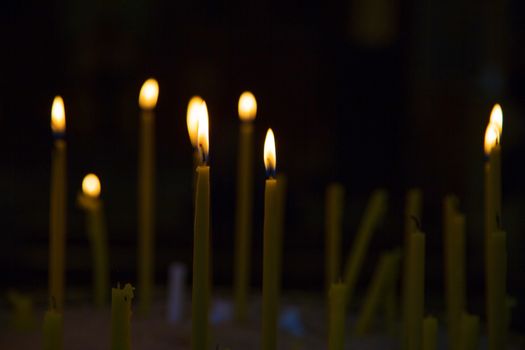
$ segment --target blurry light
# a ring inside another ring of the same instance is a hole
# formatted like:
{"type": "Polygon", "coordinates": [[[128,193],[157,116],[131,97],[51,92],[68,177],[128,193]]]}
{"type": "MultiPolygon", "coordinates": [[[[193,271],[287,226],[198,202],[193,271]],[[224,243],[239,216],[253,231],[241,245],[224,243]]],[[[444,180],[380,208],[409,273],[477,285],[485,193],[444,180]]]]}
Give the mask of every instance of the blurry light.
{"type": "Polygon", "coordinates": [[[61,96],[56,96],[53,101],[51,113],[51,128],[54,133],[64,133],[66,125],[65,114],[64,102],[61,96]]]}
{"type": "Polygon", "coordinates": [[[251,92],[247,91],[242,93],[239,99],[238,106],[238,110],[239,116],[242,121],[250,121],[255,119],[257,110],[257,104],[256,100],[254,96],[251,92]]]}
{"type": "Polygon", "coordinates": [[[195,96],[190,99],[188,104],[187,111],[187,126],[190,139],[192,145],[195,149],[197,147],[198,139],[198,132],[199,116],[201,105],[203,99],[199,96],[195,96]]]}
{"type": "Polygon", "coordinates": [[[91,174],[86,175],[83,180],[82,183],[82,190],[84,194],[88,196],[93,198],[97,198],[100,194],[101,190],[101,187],[99,179],[95,174],[89,173],[91,174]]]}
{"type": "Polygon", "coordinates": [[[139,95],[139,105],[142,109],[149,110],[155,108],[158,98],[159,91],[159,87],[158,83],[155,79],[151,78],[146,80],[142,86],[139,95]]]}

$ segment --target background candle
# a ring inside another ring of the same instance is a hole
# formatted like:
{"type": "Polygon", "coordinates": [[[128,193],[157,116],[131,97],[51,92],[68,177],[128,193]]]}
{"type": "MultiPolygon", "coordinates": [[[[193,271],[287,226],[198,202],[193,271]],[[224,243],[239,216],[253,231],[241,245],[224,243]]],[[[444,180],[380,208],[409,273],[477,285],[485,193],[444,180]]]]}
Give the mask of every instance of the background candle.
{"type": "Polygon", "coordinates": [[[44,316],[43,327],[43,350],[63,350],[63,321],[62,314],[57,311],[53,305],[52,308],[46,312],[44,316]]]}
{"type": "Polygon", "coordinates": [[[428,316],[423,320],[423,324],[422,328],[423,330],[422,345],[422,350],[437,350],[437,336],[438,326],[437,319],[432,316],[428,316]]]}
{"type": "Polygon", "coordinates": [[[239,97],[238,108],[239,115],[241,122],[239,133],[237,187],[235,239],[235,278],[234,282],[235,304],[234,315],[236,320],[242,322],[246,319],[247,297],[249,292],[250,278],[250,268],[252,217],[252,213],[253,201],[252,197],[253,187],[253,161],[252,157],[253,151],[253,121],[256,115],[257,105],[255,98],[251,92],[245,92],[239,97]]]}
{"type": "Polygon", "coordinates": [[[277,347],[277,325],[278,303],[278,277],[277,273],[278,255],[278,205],[277,182],[274,177],[276,166],[276,162],[275,141],[273,132],[270,128],[267,133],[264,148],[264,159],[265,167],[269,177],[266,181],[265,185],[263,241],[263,262],[262,305],[262,350],[275,350],[277,347]]]}
{"type": "Polygon", "coordinates": [[[191,345],[193,350],[208,350],[209,335],[208,314],[210,293],[209,289],[210,279],[210,259],[209,255],[210,251],[210,180],[210,167],[206,165],[208,156],[209,145],[208,132],[208,115],[205,102],[202,102],[199,114],[198,135],[198,146],[201,154],[202,164],[197,167],[197,176],[195,196],[195,211],[194,232],[193,255],[193,275],[192,298],[192,330],[191,345]]]}
{"type": "Polygon", "coordinates": [[[154,217],[155,185],[155,135],[154,131],[155,121],[154,109],[157,103],[159,91],[159,87],[157,81],[153,79],[148,79],[143,83],[139,96],[139,105],[141,109],[140,124],[139,171],[138,178],[138,241],[139,257],[138,261],[139,265],[138,281],[139,309],[141,313],[145,314],[149,312],[152,297],[154,265],[154,243],[155,221],[154,217]]]}
{"type": "Polygon", "coordinates": [[[109,264],[108,259],[107,236],[103,212],[103,204],[101,199],[99,198],[101,189],[99,178],[94,174],[89,174],[84,177],[82,184],[82,192],[77,199],[78,204],[86,211],[87,218],[87,234],[91,245],[93,264],[93,292],[95,305],[102,306],[106,304],[108,298],[109,284],[109,264]]]}
{"type": "Polygon", "coordinates": [[[325,203],[325,267],[326,289],[328,294],[331,287],[331,285],[341,278],[341,248],[342,228],[344,201],[344,187],[338,183],[332,183],[326,188],[325,203]]]}
{"type": "Polygon", "coordinates": [[[111,320],[111,350],[131,350],[131,303],[134,296],[133,290],[134,288],[130,284],[126,284],[122,290],[119,285],[117,288],[112,288],[111,320]]]}
{"type": "Polygon", "coordinates": [[[345,284],[339,283],[332,283],[328,296],[329,298],[329,313],[328,350],[344,350],[345,329],[346,307],[346,297],[347,293],[345,284]]]}
{"type": "Polygon", "coordinates": [[[49,281],[49,293],[51,298],[54,298],[57,310],[62,311],[64,302],[65,271],[66,208],[67,206],[66,181],[66,143],[64,139],[66,123],[64,105],[63,100],[60,96],[56,96],[53,102],[51,114],[51,126],[54,138],[54,147],[52,153],[51,176],[50,221],[49,281]]]}
{"type": "Polygon", "coordinates": [[[411,302],[408,304],[407,317],[407,322],[406,341],[404,349],[411,350],[417,350],[421,349],[422,343],[422,330],[424,306],[424,281],[425,259],[425,236],[419,230],[410,234],[409,241],[408,261],[409,267],[408,274],[408,297],[411,302]]]}
{"type": "Polygon", "coordinates": [[[463,350],[474,350],[478,349],[479,341],[479,317],[467,313],[463,313],[461,319],[461,332],[460,336],[458,349],[463,350]]]}

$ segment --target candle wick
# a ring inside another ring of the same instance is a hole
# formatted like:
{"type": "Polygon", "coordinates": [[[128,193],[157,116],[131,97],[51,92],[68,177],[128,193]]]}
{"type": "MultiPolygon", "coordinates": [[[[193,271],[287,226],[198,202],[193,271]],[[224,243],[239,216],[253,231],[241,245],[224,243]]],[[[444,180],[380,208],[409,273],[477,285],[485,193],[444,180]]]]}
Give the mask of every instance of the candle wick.
{"type": "Polygon", "coordinates": [[[421,224],[419,220],[416,216],[412,215],[410,217],[414,222],[415,223],[418,230],[421,230],[421,224]]]}
{"type": "Polygon", "coordinates": [[[207,157],[205,152],[204,151],[203,145],[199,143],[199,152],[201,155],[201,159],[202,163],[200,164],[205,165],[207,162],[207,157]]]}

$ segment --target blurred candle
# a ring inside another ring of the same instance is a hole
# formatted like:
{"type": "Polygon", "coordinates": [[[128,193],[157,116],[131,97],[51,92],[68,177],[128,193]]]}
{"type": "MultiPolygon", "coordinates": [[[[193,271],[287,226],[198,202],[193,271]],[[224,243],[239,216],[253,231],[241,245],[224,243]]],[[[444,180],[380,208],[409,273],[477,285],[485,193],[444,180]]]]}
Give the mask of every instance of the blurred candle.
{"type": "Polygon", "coordinates": [[[206,103],[202,102],[200,108],[198,126],[198,147],[200,154],[201,164],[196,168],[197,175],[195,197],[195,211],[194,232],[193,255],[193,275],[192,298],[192,332],[191,345],[193,350],[208,350],[209,334],[208,313],[209,307],[210,289],[210,271],[209,267],[210,259],[210,245],[209,241],[210,237],[210,168],[207,164],[209,148],[208,123],[208,115],[206,103]]]}
{"type": "Polygon", "coordinates": [[[101,190],[99,178],[94,174],[89,174],[84,177],[82,184],[82,193],[78,195],[77,201],[80,207],[86,211],[87,219],[87,233],[91,245],[93,264],[93,292],[95,305],[99,306],[103,306],[107,303],[109,287],[109,264],[108,259],[107,236],[103,212],[103,201],[99,198],[101,190]]]}
{"type": "Polygon", "coordinates": [[[438,326],[437,319],[432,316],[428,316],[423,320],[423,324],[422,329],[423,329],[422,348],[424,350],[437,350],[437,336],[438,326]]]}
{"type": "Polygon", "coordinates": [[[138,179],[138,247],[139,251],[138,268],[138,283],[139,309],[141,313],[148,314],[151,305],[152,295],[152,291],[154,283],[154,245],[155,221],[154,216],[155,210],[154,206],[155,196],[155,118],[154,109],[157,103],[159,91],[159,87],[156,80],[150,78],[143,83],[139,95],[139,105],[141,109],[140,124],[139,168],[138,179]]]}
{"type": "Polygon", "coordinates": [[[422,345],[422,332],[424,305],[424,286],[425,264],[425,237],[423,233],[418,230],[410,234],[409,241],[408,261],[409,267],[408,274],[408,298],[411,302],[408,304],[407,317],[407,334],[406,345],[403,347],[408,350],[420,350],[422,345]]]}
{"type": "Polygon", "coordinates": [[[467,313],[463,313],[461,319],[461,331],[458,349],[463,350],[477,350],[479,345],[479,317],[467,313]]]}
{"type": "Polygon", "coordinates": [[[372,236],[380,221],[383,217],[386,211],[387,194],[385,190],[376,190],[370,198],[364,215],[350,252],[345,268],[344,281],[347,288],[348,297],[347,304],[348,306],[350,304],[354,288],[360,273],[362,264],[367,252],[369,243],[372,236]]]}
{"type": "Polygon", "coordinates": [[[278,302],[278,276],[277,272],[278,256],[278,205],[277,182],[275,178],[276,166],[276,160],[275,139],[272,129],[268,129],[264,145],[264,162],[267,174],[267,179],[265,185],[264,219],[263,236],[263,280],[262,287],[263,291],[262,296],[262,350],[275,350],[277,347],[277,324],[278,302]]]}
{"type": "Polygon", "coordinates": [[[111,350],[131,350],[131,317],[132,313],[131,308],[131,303],[134,296],[133,292],[134,288],[130,284],[126,284],[122,290],[119,285],[117,288],[112,288],[111,320],[111,350]]]}
{"type": "Polygon", "coordinates": [[[44,316],[43,327],[43,350],[63,350],[63,321],[62,314],[56,310],[56,305],[52,305],[52,307],[46,312],[44,316]]]}
{"type": "Polygon", "coordinates": [[[507,263],[506,232],[499,230],[490,235],[489,240],[489,280],[490,288],[488,310],[488,350],[506,349],[507,345],[507,310],[506,287],[507,263]]]}
{"type": "Polygon", "coordinates": [[[235,270],[234,291],[235,295],[234,316],[237,322],[242,322],[246,320],[247,298],[249,292],[250,278],[250,266],[252,223],[252,213],[253,201],[252,197],[253,187],[253,121],[256,115],[257,105],[255,98],[252,93],[247,91],[240,96],[238,104],[238,111],[241,122],[239,132],[237,187],[236,214],[235,259],[235,270]]]}
{"type": "Polygon", "coordinates": [[[51,176],[50,220],[50,245],[49,268],[49,294],[56,302],[56,307],[58,311],[63,310],[64,299],[65,273],[65,253],[66,219],[67,198],[66,189],[66,152],[65,131],[66,125],[65,112],[63,100],[60,96],[56,96],[53,102],[51,114],[51,124],[54,140],[54,147],[52,153],[51,176]]]}
{"type": "Polygon", "coordinates": [[[345,330],[346,306],[346,294],[347,296],[346,286],[342,283],[333,283],[330,288],[328,295],[329,299],[329,318],[328,347],[329,350],[344,350],[345,330]]]}
{"type": "Polygon", "coordinates": [[[341,247],[342,227],[345,189],[340,183],[332,183],[326,188],[325,203],[325,264],[326,290],[329,292],[331,285],[341,278],[341,247]]]}

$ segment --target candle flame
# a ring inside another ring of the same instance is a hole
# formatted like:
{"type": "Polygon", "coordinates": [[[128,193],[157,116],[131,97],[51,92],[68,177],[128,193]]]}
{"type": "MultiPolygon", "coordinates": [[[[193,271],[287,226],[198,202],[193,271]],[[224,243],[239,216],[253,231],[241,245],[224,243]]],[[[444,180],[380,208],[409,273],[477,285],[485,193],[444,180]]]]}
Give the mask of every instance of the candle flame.
{"type": "Polygon", "coordinates": [[[238,106],[238,110],[239,116],[242,121],[250,121],[255,119],[257,110],[257,104],[256,100],[254,96],[251,92],[247,91],[242,93],[239,99],[238,106]]]}
{"type": "Polygon", "coordinates": [[[64,103],[61,96],[56,96],[53,101],[51,112],[51,128],[54,133],[64,133],[66,124],[64,103]]]}
{"type": "Polygon", "coordinates": [[[503,113],[500,104],[495,104],[491,112],[490,118],[490,122],[488,123],[492,124],[496,125],[496,126],[498,130],[498,135],[502,135],[503,119],[503,113]]]}
{"type": "Polygon", "coordinates": [[[197,147],[198,139],[198,127],[200,106],[203,100],[200,96],[195,96],[190,99],[188,104],[187,111],[187,126],[190,139],[192,145],[195,149],[197,147]]]}
{"type": "Polygon", "coordinates": [[[158,83],[155,79],[151,78],[146,80],[142,86],[139,95],[139,105],[142,109],[149,110],[155,108],[158,98],[159,91],[159,87],[158,83]]]}
{"type": "Polygon", "coordinates": [[[198,142],[199,152],[201,152],[203,163],[206,163],[208,157],[209,149],[209,125],[208,112],[207,107],[205,101],[202,101],[200,105],[198,124],[198,142]]]}
{"type": "Polygon", "coordinates": [[[100,194],[101,190],[101,187],[99,179],[95,174],[91,173],[85,176],[82,182],[82,190],[84,194],[88,196],[93,198],[97,198],[100,194]]]}
{"type": "Polygon", "coordinates": [[[499,130],[496,124],[490,122],[486,129],[484,143],[484,151],[487,156],[490,155],[491,152],[498,142],[499,140],[499,130]]]}
{"type": "Polygon", "coordinates": [[[274,134],[271,128],[267,132],[264,145],[264,162],[266,170],[271,178],[275,174],[276,166],[276,150],[274,134]]]}

